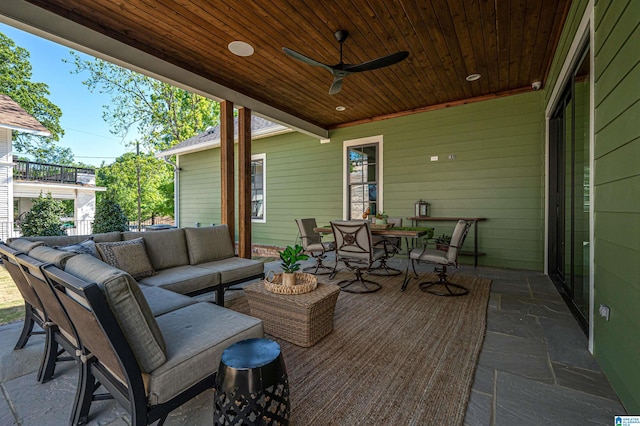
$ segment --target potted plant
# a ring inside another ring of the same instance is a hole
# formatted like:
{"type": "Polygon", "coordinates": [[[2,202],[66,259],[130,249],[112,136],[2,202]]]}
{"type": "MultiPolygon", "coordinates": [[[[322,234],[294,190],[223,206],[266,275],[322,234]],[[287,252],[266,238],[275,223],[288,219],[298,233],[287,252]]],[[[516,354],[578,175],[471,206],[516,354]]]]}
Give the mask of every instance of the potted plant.
{"type": "Polygon", "coordinates": [[[279,252],[281,263],[281,267],[283,271],[283,277],[282,282],[284,286],[296,284],[295,272],[300,269],[300,265],[298,262],[309,259],[309,256],[303,253],[303,247],[299,245],[295,245],[294,247],[288,246],[283,251],[279,252]]]}
{"type": "Polygon", "coordinates": [[[378,224],[387,224],[388,214],[387,214],[383,211],[381,211],[375,215],[376,219],[375,223],[378,224]]]}
{"type": "Polygon", "coordinates": [[[451,238],[452,237],[446,234],[442,234],[441,236],[437,237],[434,241],[437,250],[448,251],[449,246],[451,238]]]}

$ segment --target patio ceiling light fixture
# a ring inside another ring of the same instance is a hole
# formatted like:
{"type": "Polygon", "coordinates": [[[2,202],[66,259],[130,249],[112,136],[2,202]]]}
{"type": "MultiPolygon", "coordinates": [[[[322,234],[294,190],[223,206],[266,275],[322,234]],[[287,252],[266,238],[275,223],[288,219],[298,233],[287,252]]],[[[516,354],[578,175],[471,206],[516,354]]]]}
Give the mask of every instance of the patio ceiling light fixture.
{"type": "Polygon", "coordinates": [[[251,56],[254,52],[254,48],[249,44],[245,42],[241,41],[234,41],[228,44],[228,48],[232,53],[238,56],[244,57],[251,56]]]}
{"type": "Polygon", "coordinates": [[[341,112],[346,110],[346,107],[342,106],[338,106],[334,109],[337,109],[335,110],[341,112]]]}
{"type": "Polygon", "coordinates": [[[466,80],[470,82],[478,80],[481,78],[481,75],[477,73],[473,73],[475,74],[471,74],[466,77],[466,80]]]}

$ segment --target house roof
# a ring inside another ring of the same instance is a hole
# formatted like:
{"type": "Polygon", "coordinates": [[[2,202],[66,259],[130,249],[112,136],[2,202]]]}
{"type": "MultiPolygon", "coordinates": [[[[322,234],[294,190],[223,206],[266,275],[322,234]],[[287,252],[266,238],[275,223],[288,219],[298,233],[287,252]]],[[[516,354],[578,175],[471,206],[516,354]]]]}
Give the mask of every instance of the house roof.
{"type": "MultiPolygon", "coordinates": [[[[210,127],[205,131],[182,142],[169,149],[156,154],[157,157],[190,153],[213,148],[220,145],[220,125],[210,127]]],[[[292,132],[292,129],[257,116],[251,116],[251,135],[253,140],[288,132],[292,132]]],[[[238,136],[238,117],[234,117],[234,135],[238,136]]]]}
{"type": "Polygon", "coordinates": [[[41,136],[51,136],[50,131],[45,128],[42,124],[29,114],[17,103],[7,95],[3,94],[0,94],[0,127],[21,132],[29,133],[41,136]]]}
{"type": "Polygon", "coordinates": [[[147,0],[114,1],[110,0],[0,0],[0,20],[74,48],[219,100],[225,99],[256,114],[320,138],[326,138],[331,129],[528,91],[537,80],[544,87],[571,1],[567,0],[524,0],[485,1],[439,0],[376,1],[364,0],[326,0],[315,2],[283,0],[260,0],[237,2],[189,0],[156,2],[147,0]],[[402,51],[410,52],[408,58],[391,66],[347,75],[340,93],[333,95],[328,92],[334,78],[326,67],[309,65],[284,54],[283,46],[321,63],[331,65],[340,62],[340,48],[334,32],[346,29],[350,34],[343,46],[345,64],[357,64],[402,51]],[[251,56],[235,56],[228,47],[234,40],[249,43],[255,51],[251,56]],[[480,74],[480,80],[466,80],[471,74],[480,74]]]}

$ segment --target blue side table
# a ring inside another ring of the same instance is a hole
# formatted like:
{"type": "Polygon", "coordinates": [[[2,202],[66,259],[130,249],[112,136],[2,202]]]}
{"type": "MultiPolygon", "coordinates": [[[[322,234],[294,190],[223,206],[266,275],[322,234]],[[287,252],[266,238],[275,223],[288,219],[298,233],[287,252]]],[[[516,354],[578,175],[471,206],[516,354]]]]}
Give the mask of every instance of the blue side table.
{"type": "Polygon", "coordinates": [[[271,340],[263,338],[253,338],[244,340],[231,345],[223,352],[216,379],[216,389],[214,419],[214,424],[219,425],[288,425],[290,412],[288,378],[284,362],[279,344],[271,340]]]}

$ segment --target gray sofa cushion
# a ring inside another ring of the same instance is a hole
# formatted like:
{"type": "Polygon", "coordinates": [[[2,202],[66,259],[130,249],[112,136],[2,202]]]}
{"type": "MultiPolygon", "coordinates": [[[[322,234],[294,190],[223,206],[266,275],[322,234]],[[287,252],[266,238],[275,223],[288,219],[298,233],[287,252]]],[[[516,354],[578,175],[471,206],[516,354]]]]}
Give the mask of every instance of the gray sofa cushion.
{"type": "Polygon", "coordinates": [[[7,243],[10,247],[17,251],[27,254],[34,248],[43,245],[43,242],[37,241],[32,241],[22,238],[16,238],[18,239],[9,240],[7,243]]]}
{"type": "Polygon", "coordinates": [[[71,257],[67,262],[65,271],[85,281],[97,283],[104,293],[108,303],[126,338],[142,371],[147,372],[154,370],[166,362],[165,352],[166,348],[165,341],[151,310],[143,294],[135,280],[128,274],[105,263],[90,255],[82,254],[71,257]]]}
{"type": "Polygon", "coordinates": [[[157,317],[157,321],[167,342],[167,362],[148,375],[148,391],[150,404],[155,405],[168,401],[182,390],[194,384],[217,371],[222,353],[230,344],[249,338],[259,338],[264,336],[263,326],[261,320],[206,302],[201,302],[157,317]]]}
{"type": "Polygon", "coordinates": [[[29,256],[41,262],[46,263],[50,263],[61,269],[64,269],[68,259],[76,255],[75,253],[68,252],[64,251],[60,251],[53,248],[49,247],[43,245],[36,247],[29,252],[29,256]]]}
{"type": "Polygon", "coordinates": [[[140,288],[145,298],[149,305],[154,317],[158,316],[177,309],[197,303],[198,302],[194,298],[183,295],[158,287],[148,286],[141,283],[140,288]]]}
{"type": "Polygon", "coordinates": [[[226,259],[222,259],[217,261],[197,265],[196,267],[216,271],[220,273],[220,282],[224,284],[234,281],[246,278],[263,273],[264,269],[264,264],[260,261],[249,259],[234,257],[226,259]]]}
{"type": "Polygon", "coordinates": [[[118,231],[114,231],[112,232],[104,233],[100,233],[92,235],[93,239],[96,243],[105,242],[113,242],[122,241],[122,233],[118,231]]]}
{"type": "Polygon", "coordinates": [[[194,265],[232,257],[235,255],[235,249],[230,237],[227,225],[217,225],[219,226],[200,228],[184,228],[187,244],[190,264],[194,265]]]}
{"type": "Polygon", "coordinates": [[[152,266],[146,251],[144,242],[142,238],[138,238],[128,241],[110,242],[98,243],[96,246],[102,260],[112,266],[122,270],[130,274],[135,280],[154,275],[156,273],[152,266]]]}
{"type": "Polygon", "coordinates": [[[152,286],[160,287],[182,294],[186,294],[214,286],[220,284],[220,274],[216,271],[209,270],[188,265],[185,265],[160,271],[154,276],[141,279],[139,283],[152,286]]]}
{"type": "Polygon", "coordinates": [[[141,237],[144,239],[147,252],[151,261],[152,266],[158,271],[161,270],[189,264],[186,240],[183,229],[173,229],[151,232],[127,232],[123,233],[123,240],[129,240],[141,237]]]}

